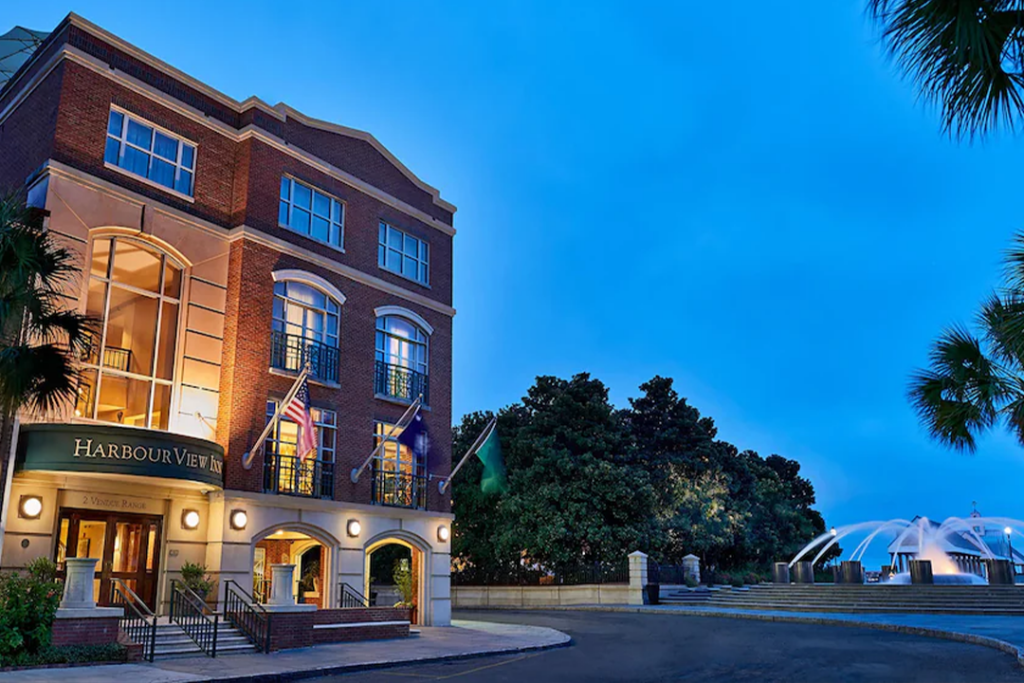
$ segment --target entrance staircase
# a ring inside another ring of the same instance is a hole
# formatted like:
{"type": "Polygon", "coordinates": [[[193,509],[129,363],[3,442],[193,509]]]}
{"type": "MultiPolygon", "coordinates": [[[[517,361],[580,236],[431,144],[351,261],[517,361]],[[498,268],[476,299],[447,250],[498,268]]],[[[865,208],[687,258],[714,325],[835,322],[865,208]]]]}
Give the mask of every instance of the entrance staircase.
{"type": "Polygon", "coordinates": [[[672,605],[687,605],[733,609],[847,613],[894,613],[994,615],[1024,616],[1024,587],[1012,586],[871,585],[794,584],[790,585],[762,584],[743,588],[720,587],[691,589],[680,586],[660,586],[660,603],[672,605]]]}
{"type": "MultiPolygon", "coordinates": [[[[178,657],[203,656],[207,653],[178,625],[170,621],[168,617],[158,617],[156,628],[154,654],[154,659],[164,659],[178,657]]],[[[257,651],[251,641],[234,626],[223,621],[218,624],[216,655],[253,653],[257,651]]]]}

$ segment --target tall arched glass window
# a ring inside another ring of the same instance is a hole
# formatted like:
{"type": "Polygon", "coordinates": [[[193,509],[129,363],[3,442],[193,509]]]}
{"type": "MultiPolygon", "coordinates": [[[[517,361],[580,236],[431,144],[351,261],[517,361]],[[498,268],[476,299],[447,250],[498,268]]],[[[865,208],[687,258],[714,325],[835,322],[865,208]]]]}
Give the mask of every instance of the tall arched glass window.
{"type": "Polygon", "coordinates": [[[271,367],[298,372],[308,359],[313,378],[334,382],[338,381],[338,356],[340,317],[340,304],[322,291],[302,282],[285,280],[274,283],[271,367]]]}
{"type": "Polygon", "coordinates": [[[389,397],[412,401],[422,393],[425,402],[429,402],[428,365],[428,334],[410,319],[395,315],[387,315],[376,318],[376,393],[389,397]]]}
{"type": "Polygon", "coordinates": [[[84,360],[85,369],[76,407],[76,416],[134,426],[168,430],[170,422],[173,378],[183,275],[183,266],[166,254],[143,242],[126,237],[98,238],[93,244],[86,312],[102,323],[99,333],[95,335],[84,360]]]}

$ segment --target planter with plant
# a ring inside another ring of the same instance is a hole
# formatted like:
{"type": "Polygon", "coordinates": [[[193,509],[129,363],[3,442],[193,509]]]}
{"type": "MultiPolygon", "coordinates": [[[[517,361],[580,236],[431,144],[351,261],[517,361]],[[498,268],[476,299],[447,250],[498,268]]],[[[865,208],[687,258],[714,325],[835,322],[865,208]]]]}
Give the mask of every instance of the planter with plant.
{"type": "Polygon", "coordinates": [[[181,568],[182,582],[197,595],[204,600],[214,589],[215,583],[208,573],[206,566],[196,563],[185,563],[181,568]]]}

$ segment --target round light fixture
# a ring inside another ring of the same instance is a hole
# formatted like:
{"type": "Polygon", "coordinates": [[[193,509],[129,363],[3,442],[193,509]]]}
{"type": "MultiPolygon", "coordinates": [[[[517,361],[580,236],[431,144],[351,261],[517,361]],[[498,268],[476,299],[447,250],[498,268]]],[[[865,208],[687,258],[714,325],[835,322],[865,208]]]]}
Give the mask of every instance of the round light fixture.
{"type": "Polygon", "coordinates": [[[347,523],[346,529],[348,536],[353,537],[358,537],[361,532],[361,524],[358,520],[354,519],[350,519],[347,523]]]}
{"type": "Polygon", "coordinates": [[[189,530],[195,530],[200,525],[200,516],[197,510],[191,509],[185,509],[182,514],[182,528],[189,530]]]}
{"type": "Polygon", "coordinates": [[[247,514],[244,510],[236,509],[231,512],[229,520],[231,528],[235,530],[242,530],[246,527],[248,520],[247,514]]]}
{"type": "Polygon", "coordinates": [[[38,519],[41,515],[43,507],[42,499],[38,496],[32,495],[25,495],[21,497],[19,504],[19,516],[28,519],[38,519]]]}
{"type": "Polygon", "coordinates": [[[1004,529],[1004,533],[1008,536],[1012,535],[1013,531],[1013,530],[1010,526],[1006,526],[1004,529]]]}
{"type": "Polygon", "coordinates": [[[445,543],[449,540],[450,532],[449,527],[445,525],[440,525],[437,530],[437,537],[440,542],[445,543]]]}
{"type": "Polygon", "coordinates": [[[830,533],[834,538],[837,534],[837,529],[836,531],[835,527],[831,527],[830,532],[830,533]]]}

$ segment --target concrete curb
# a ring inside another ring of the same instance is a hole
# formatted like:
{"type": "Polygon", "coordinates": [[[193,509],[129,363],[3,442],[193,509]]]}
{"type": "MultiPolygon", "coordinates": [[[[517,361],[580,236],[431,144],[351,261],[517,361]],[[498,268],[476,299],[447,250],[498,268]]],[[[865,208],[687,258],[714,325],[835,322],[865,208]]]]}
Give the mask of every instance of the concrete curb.
{"type": "Polygon", "coordinates": [[[455,608],[461,611],[487,611],[491,610],[508,611],[572,611],[633,613],[678,616],[732,618],[760,621],[799,623],[834,626],[861,627],[911,635],[917,635],[989,647],[1009,654],[1015,658],[1019,666],[1024,667],[1024,649],[1006,641],[975,634],[933,628],[876,622],[851,620],[832,617],[818,617],[778,615],[753,612],[728,612],[705,609],[654,609],[638,606],[596,606],[518,606],[455,608]]]}
{"type": "Polygon", "coordinates": [[[295,671],[289,671],[276,673],[250,674],[202,679],[195,683],[280,683],[371,670],[386,669],[411,665],[476,659],[490,656],[540,651],[568,647],[573,643],[571,637],[555,629],[548,629],[560,634],[562,638],[557,642],[540,645],[504,647],[490,650],[413,658],[402,660],[382,660],[375,662],[363,662],[355,664],[345,664],[295,671]]]}

